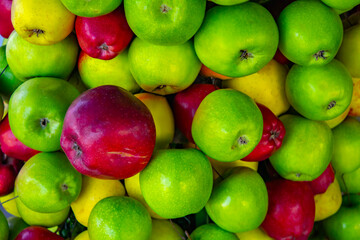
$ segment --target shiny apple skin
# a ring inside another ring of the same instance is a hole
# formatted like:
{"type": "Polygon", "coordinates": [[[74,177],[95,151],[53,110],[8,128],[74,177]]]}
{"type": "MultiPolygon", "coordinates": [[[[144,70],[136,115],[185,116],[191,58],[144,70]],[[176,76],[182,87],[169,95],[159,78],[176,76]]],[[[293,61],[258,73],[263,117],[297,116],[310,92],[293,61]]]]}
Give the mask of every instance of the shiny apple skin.
{"type": "Polygon", "coordinates": [[[62,237],[54,233],[43,227],[37,226],[30,226],[21,231],[15,239],[16,240],[61,240],[65,240],[62,237]]]}
{"type": "Polygon", "coordinates": [[[82,94],[72,103],[67,112],[65,117],[62,134],[60,140],[61,146],[68,158],[77,171],[87,176],[105,179],[124,179],[133,176],[142,170],[147,164],[150,159],[154,149],[156,132],[155,131],[155,125],[151,114],[147,107],[138,99],[129,92],[119,87],[109,85],[105,85],[88,90],[82,94]]]}
{"type": "Polygon", "coordinates": [[[189,142],[194,143],[194,141],[191,133],[191,129],[192,123],[195,113],[201,102],[208,94],[220,88],[216,86],[211,84],[193,84],[188,88],[176,94],[174,98],[173,107],[175,122],[177,128],[185,135],[189,142]]]}
{"type": "Polygon", "coordinates": [[[317,178],[310,182],[309,182],[314,194],[314,195],[319,194],[325,193],[330,184],[334,182],[335,177],[335,173],[330,163],[328,166],[322,174],[317,178]]]}
{"type": "Polygon", "coordinates": [[[9,124],[8,115],[6,115],[6,116],[2,121],[0,124],[0,141],[1,149],[7,156],[26,161],[38,153],[40,152],[38,151],[30,148],[25,145],[16,138],[12,132],[9,124]]]}
{"type": "Polygon", "coordinates": [[[79,44],[82,50],[92,57],[105,60],[109,60],[115,57],[128,46],[133,36],[133,33],[126,20],[124,11],[122,8],[118,8],[110,13],[102,16],[89,18],[87,17],[77,17],[75,23],[75,29],[79,44]]]}
{"type": "Polygon", "coordinates": [[[263,134],[261,139],[259,143],[255,148],[249,155],[241,160],[248,161],[261,161],[265,160],[271,156],[275,151],[281,147],[283,139],[286,133],[285,128],[283,124],[279,118],[277,118],[275,114],[269,109],[265,106],[261,104],[257,103],[257,105],[262,113],[263,119],[263,134]]]}
{"type": "Polygon", "coordinates": [[[14,29],[11,20],[11,10],[12,0],[0,0],[0,23],[1,21],[0,28],[0,35],[4,38],[8,38],[11,33],[14,29]]]}

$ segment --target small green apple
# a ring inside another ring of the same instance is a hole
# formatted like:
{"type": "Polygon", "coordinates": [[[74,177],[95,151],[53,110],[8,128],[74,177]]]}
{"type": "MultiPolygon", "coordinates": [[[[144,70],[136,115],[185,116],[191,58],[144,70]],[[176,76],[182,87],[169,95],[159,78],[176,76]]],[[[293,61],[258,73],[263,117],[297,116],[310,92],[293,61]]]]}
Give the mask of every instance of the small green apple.
{"type": "Polygon", "coordinates": [[[166,220],[152,219],[152,230],[151,235],[149,240],[180,240],[184,239],[185,235],[184,230],[182,230],[180,226],[173,222],[169,220],[166,220]]]}
{"type": "Polygon", "coordinates": [[[183,90],[191,85],[195,80],[200,71],[201,64],[195,52],[193,44],[191,40],[179,45],[173,46],[161,46],[152,44],[138,38],[135,38],[130,46],[128,55],[130,68],[131,73],[140,87],[146,91],[162,95],[172,94],[183,90]]]}
{"type": "Polygon", "coordinates": [[[344,10],[350,10],[356,6],[360,4],[360,0],[340,0],[342,1],[336,0],[320,0],[328,6],[335,9],[344,10]]]}
{"type": "Polygon", "coordinates": [[[203,208],[210,197],[213,184],[213,178],[211,165],[209,161],[203,153],[195,149],[167,149],[157,151],[153,156],[150,162],[140,174],[140,185],[141,191],[146,202],[158,215],[164,218],[179,218],[191,214],[199,212],[203,208]]]}
{"type": "Polygon", "coordinates": [[[215,72],[231,77],[240,77],[252,74],[258,71],[266,65],[273,57],[277,49],[279,37],[278,29],[275,21],[270,12],[259,4],[252,2],[246,2],[232,6],[216,6],[207,11],[204,21],[200,29],[195,35],[194,44],[197,55],[203,64],[215,72]]]}
{"type": "Polygon", "coordinates": [[[70,76],[71,73],[76,65],[79,48],[75,34],[71,33],[68,37],[58,43],[46,46],[43,46],[32,44],[23,39],[16,31],[13,31],[9,38],[6,48],[6,56],[8,64],[13,73],[21,82],[36,77],[53,77],[65,79],[70,76]]]}
{"type": "Polygon", "coordinates": [[[15,191],[23,204],[34,211],[45,213],[50,213],[57,212],[69,207],[71,203],[77,198],[80,193],[82,184],[82,178],[80,173],[76,171],[70,163],[65,154],[61,152],[54,152],[50,153],[39,153],[28,160],[21,169],[15,181],[15,191]]]}
{"type": "Polygon", "coordinates": [[[341,19],[335,11],[319,1],[297,0],[288,5],[280,14],[278,21],[279,32],[280,36],[279,43],[279,48],[286,58],[295,63],[301,65],[324,65],[330,62],[335,56],[341,44],[343,36],[343,28],[341,19]]]}
{"type": "Polygon", "coordinates": [[[228,5],[226,6],[239,4],[241,3],[249,1],[247,0],[207,0],[213,2],[219,5],[228,5]]]}
{"type": "Polygon", "coordinates": [[[19,233],[24,229],[30,226],[21,218],[19,217],[8,217],[7,222],[8,220],[9,229],[9,233],[8,240],[14,240],[19,233]]]}
{"type": "Polygon", "coordinates": [[[140,38],[153,44],[162,45],[177,45],[182,44],[189,40],[197,31],[200,27],[203,21],[205,14],[206,0],[176,1],[150,0],[139,0],[135,1],[129,0],[124,0],[124,6],[126,18],[129,25],[133,32],[140,38]]]}
{"type": "Polygon", "coordinates": [[[206,205],[206,210],[211,219],[224,230],[235,233],[248,231],[259,227],[265,218],[268,208],[268,195],[265,183],[261,176],[255,171],[246,167],[237,167],[232,169],[228,176],[225,177],[219,184],[215,185],[210,198],[206,205]]]}
{"type": "Polygon", "coordinates": [[[259,142],[262,136],[263,126],[262,114],[254,101],[247,95],[239,91],[231,89],[221,89],[212,92],[206,96],[200,104],[194,116],[192,126],[192,136],[197,146],[208,156],[218,161],[227,162],[238,160],[248,155],[256,146],[259,142]]]}
{"type": "Polygon", "coordinates": [[[88,224],[88,232],[91,240],[111,240],[115,239],[128,240],[147,240],[150,238],[152,227],[151,218],[145,207],[138,201],[129,197],[121,196],[115,196],[103,199],[97,203],[91,212],[88,224]]]}
{"type": "Polygon", "coordinates": [[[286,114],[279,118],[283,123],[285,127],[286,133],[281,146],[269,159],[273,167],[283,178],[294,181],[312,181],[322,174],[330,163],[333,151],[333,142],[334,142],[331,130],[325,122],[309,120],[300,116],[286,114]]]}
{"type": "Polygon", "coordinates": [[[192,232],[190,236],[192,240],[238,240],[237,236],[233,233],[227,231],[212,223],[208,224],[202,225],[198,227],[192,232]]]}
{"type": "Polygon", "coordinates": [[[353,89],[353,82],[350,74],[342,63],[334,59],[326,65],[318,66],[309,66],[293,65],[288,74],[285,85],[286,95],[290,103],[298,113],[309,119],[323,121],[333,119],[337,117],[346,111],[351,102],[353,89]]]}
{"type": "Polygon", "coordinates": [[[60,139],[63,123],[67,109],[80,93],[74,86],[62,79],[48,78],[35,78],[27,81],[17,88],[10,98],[9,105],[9,123],[12,131],[16,138],[29,147],[41,151],[48,152],[60,150],[60,139]]]}
{"type": "Polygon", "coordinates": [[[8,222],[3,212],[1,210],[0,212],[0,240],[8,240],[9,231],[9,227],[8,222]]]}
{"type": "Polygon", "coordinates": [[[61,0],[62,3],[69,11],[78,16],[85,17],[95,17],[104,15],[109,13],[116,9],[118,7],[119,7],[122,2],[122,0],[61,0]]]}

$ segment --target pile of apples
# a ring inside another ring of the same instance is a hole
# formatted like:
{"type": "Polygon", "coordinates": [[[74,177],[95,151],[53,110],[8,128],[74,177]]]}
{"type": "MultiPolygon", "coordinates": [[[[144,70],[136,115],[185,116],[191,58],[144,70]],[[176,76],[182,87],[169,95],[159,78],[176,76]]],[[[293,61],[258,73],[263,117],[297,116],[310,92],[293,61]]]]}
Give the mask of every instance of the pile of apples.
{"type": "Polygon", "coordinates": [[[45,240],[49,239],[102,240],[244,240],[260,239],[299,240],[312,239],[353,240],[360,239],[360,121],[360,19],[360,0],[189,0],[175,1],[151,0],[0,0],[0,34],[4,39],[0,52],[0,117],[0,200],[4,209],[13,216],[7,218],[0,211],[0,240],[45,240]]]}

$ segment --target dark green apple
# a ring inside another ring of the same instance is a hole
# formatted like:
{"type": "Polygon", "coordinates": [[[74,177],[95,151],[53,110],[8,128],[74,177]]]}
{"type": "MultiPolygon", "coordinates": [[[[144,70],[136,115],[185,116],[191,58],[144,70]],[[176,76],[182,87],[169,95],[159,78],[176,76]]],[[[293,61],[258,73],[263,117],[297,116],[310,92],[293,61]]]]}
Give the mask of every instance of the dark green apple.
{"type": "Polygon", "coordinates": [[[0,212],[0,240],[8,240],[9,230],[9,226],[6,218],[3,212],[1,210],[0,212]]]}
{"type": "Polygon", "coordinates": [[[40,151],[48,152],[60,150],[60,139],[64,118],[67,110],[70,105],[80,93],[74,86],[62,79],[50,78],[35,78],[25,82],[19,87],[15,91],[12,95],[9,102],[9,111],[8,113],[10,126],[13,133],[22,143],[31,148],[40,151]]]}
{"type": "Polygon", "coordinates": [[[231,77],[240,77],[254,73],[258,71],[266,65],[273,57],[277,49],[279,37],[277,25],[271,14],[263,7],[259,4],[252,2],[246,2],[241,4],[230,6],[216,6],[207,11],[204,21],[199,31],[195,34],[194,43],[196,52],[201,62],[210,69],[218,73],[231,77]]]}
{"type": "Polygon", "coordinates": [[[237,236],[233,233],[224,230],[215,224],[211,223],[212,224],[208,224],[202,225],[198,227],[192,232],[190,236],[192,240],[216,240],[214,239],[221,240],[238,240],[237,236]]]}
{"type": "Polygon", "coordinates": [[[297,112],[309,119],[323,121],[333,119],[345,112],[351,102],[353,89],[353,82],[350,74],[343,64],[334,58],[329,64],[318,66],[309,66],[293,65],[287,76],[285,85],[286,95],[290,103],[297,112]]]}

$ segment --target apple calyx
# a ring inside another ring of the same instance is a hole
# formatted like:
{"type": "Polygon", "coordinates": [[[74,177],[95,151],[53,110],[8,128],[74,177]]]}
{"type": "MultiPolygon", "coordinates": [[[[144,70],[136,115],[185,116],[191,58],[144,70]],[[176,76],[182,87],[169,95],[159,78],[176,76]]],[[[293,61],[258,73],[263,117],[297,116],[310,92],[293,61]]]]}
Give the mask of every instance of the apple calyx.
{"type": "Polygon", "coordinates": [[[316,61],[320,59],[320,58],[323,59],[325,59],[329,56],[326,56],[327,51],[323,50],[321,50],[319,51],[312,56],[314,56],[316,61]]]}
{"type": "Polygon", "coordinates": [[[250,58],[253,58],[254,57],[252,53],[248,52],[248,50],[240,50],[240,59],[241,61],[246,60],[250,58]]]}
{"type": "Polygon", "coordinates": [[[280,130],[272,130],[271,129],[270,134],[269,140],[271,141],[277,139],[280,135],[280,130]]]}
{"type": "Polygon", "coordinates": [[[37,37],[39,37],[39,34],[43,34],[46,32],[44,30],[38,29],[29,29],[31,30],[27,30],[30,32],[29,37],[30,37],[34,34],[36,34],[37,37]]]}
{"type": "Polygon", "coordinates": [[[106,43],[102,43],[104,44],[101,44],[98,48],[102,50],[107,51],[109,50],[109,47],[106,43]]]}
{"type": "Polygon", "coordinates": [[[240,144],[238,145],[246,145],[249,141],[245,136],[241,136],[241,138],[240,136],[237,142],[240,144]]]}
{"type": "Polygon", "coordinates": [[[76,154],[76,157],[80,157],[82,155],[82,151],[78,144],[75,142],[73,142],[73,144],[72,149],[75,150],[76,154]]]}
{"type": "Polygon", "coordinates": [[[64,192],[68,190],[68,185],[64,183],[61,185],[62,192],[63,191],[64,192]]]}
{"type": "Polygon", "coordinates": [[[329,110],[334,107],[335,107],[336,103],[336,101],[332,101],[328,104],[327,109],[328,110],[329,110]]]}
{"type": "Polygon", "coordinates": [[[162,4],[160,7],[160,11],[165,14],[169,12],[169,11],[173,9],[165,4],[162,4]]]}
{"type": "Polygon", "coordinates": [[[41,118],[40,121],[40,125],[42,129],[45,129],[47,126],[49,122],[50,121],[46,118],[41,118]]]}
{"type": "Polygon", "coordinates": [[[160,85],[155,88],[154,89],[153,91],[160,90],[166,87],[168,85],[160,85]]]}

